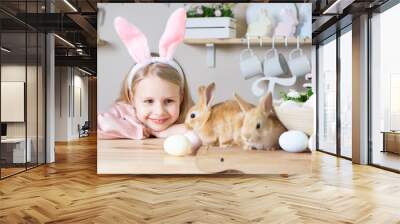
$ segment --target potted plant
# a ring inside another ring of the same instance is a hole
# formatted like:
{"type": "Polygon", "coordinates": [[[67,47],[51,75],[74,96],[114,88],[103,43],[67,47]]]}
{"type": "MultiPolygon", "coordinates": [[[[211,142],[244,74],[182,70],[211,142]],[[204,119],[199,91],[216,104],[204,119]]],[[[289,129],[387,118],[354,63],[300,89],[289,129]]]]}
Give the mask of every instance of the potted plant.
{"type": "Polygon", "coordinates": [[[282,101],[279,105],[275,105],[274,108],[279,119],[288,130],[297,130],[302,131],[309,135],[312,135],[314,131],[314,117],[315,97],[312,92],[311,88],[307,88],[307,91],[300,93],[291,89],[288,93],[281,92],[282,101]]]}
{"type": "Polygon", "coordinates": [[[232,9],[234,5],[233,3],[215,3],[217,4],[205,5],[190,5],[187,10],[187,14],[186,31],[185,38],[236,38],[236,21],[234,17],[232,9]]]}

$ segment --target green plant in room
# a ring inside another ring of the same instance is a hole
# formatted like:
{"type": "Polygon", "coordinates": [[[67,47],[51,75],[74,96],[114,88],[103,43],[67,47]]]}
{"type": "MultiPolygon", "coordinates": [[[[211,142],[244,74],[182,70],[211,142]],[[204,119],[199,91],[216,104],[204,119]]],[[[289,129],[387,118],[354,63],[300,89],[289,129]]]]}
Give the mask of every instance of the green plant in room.
{"type": "Polygon", "coordinates": [[[190,5],[188,9],[187,10],[187,16],[188,18],[199,17],[234,17],[232,9],[235,4],[233,3],[214,3],[216,4],[206,5],[190,5]]]}
{"type": "Polygon", "coordinates": [[[307,101],[313,94],[313,92],[311,88],[307,88],[306,92],[302,92],[300,93],[296,91],[290,89],[288,93],[282,92],[280,94],[281,96],[284,101],[288,101],[290,100],[296,102],[303,103],[307,101]]]}

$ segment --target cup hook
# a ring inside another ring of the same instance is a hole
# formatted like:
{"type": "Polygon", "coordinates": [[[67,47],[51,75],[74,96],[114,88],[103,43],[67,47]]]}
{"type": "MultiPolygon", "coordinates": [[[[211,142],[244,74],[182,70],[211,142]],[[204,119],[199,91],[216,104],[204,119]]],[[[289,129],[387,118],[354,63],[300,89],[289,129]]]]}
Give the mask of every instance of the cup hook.
{"type": "Polygon", "coordinates": [[[272,48],[275,48],[275,36],[273,36],[272,41],[272,48]]]}
{"type": "Polygon", "coordinates": [[[289,37],[285,36],[285,46],[287,49],[288,45],[288,38],[289,37]]]}
{"type": "Polygon", "coordinates": [[[249,35],[246,35],[247,44],[247,48],[250,49],[250,39],[249,35]]]}
{"type": "Polygon", "coordinates": [[[297,36],[297,49],[301,48],[300,47],[300,38],[301,37],[297,36]]]}

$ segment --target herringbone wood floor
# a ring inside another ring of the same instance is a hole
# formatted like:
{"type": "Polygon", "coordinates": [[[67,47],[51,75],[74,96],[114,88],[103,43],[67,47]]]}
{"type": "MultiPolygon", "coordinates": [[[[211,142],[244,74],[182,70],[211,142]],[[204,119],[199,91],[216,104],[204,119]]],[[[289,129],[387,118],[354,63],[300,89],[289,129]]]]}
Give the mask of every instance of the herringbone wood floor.
{"type": "Polygon", "coordinates": [[[257,176],[241,175],[183,176],[150,176],[108,175],[100,176],[96,174],[96,145],[95,138],[85,138],[84,140],[57,145],[56,156],[56,163],[40,167],[4,180],[0,182],[0,223],[174,223],[374,223],[400,223],[400,175],[368,166],[352,165],[350,161],[336,158],[332,156],[316,152],[313,164],[313,174],[295,175],[287,177],[271,175],[257,176]]]}

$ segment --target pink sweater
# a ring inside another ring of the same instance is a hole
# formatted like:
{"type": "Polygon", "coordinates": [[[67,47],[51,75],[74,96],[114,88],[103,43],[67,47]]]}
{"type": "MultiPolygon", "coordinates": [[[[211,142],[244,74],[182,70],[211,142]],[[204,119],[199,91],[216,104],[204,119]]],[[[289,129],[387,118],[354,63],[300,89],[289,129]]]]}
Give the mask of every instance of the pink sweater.
{"type": "Polygon", "coordinates": [[[136,114],[134,108],[130,105],[122,102],[118,102],[113,104],[111,108],[106,112],[98,113],[98,128],[97,132],[100,139],[118,139],[122,138],[133,139],[144,139],[145,137],[143,133],[144,129],[144,125],[136,118],[136,114]]]}
{"type": "MultiPolygon", "coordinates": [[[[135,111],[131,105],[121,102],[117,102],[106,112],[98,113],[98,128],[97,133],[100,139],[119,139],[123,138],[130,139],[143,139],[147,137],[143,134],[144,126],[136,117],[135,111]]],[[[192,144],[192,149],[196,150],[202,145],[200,137],[193,131],[188,131],[184,134],[192,144]]]]}

